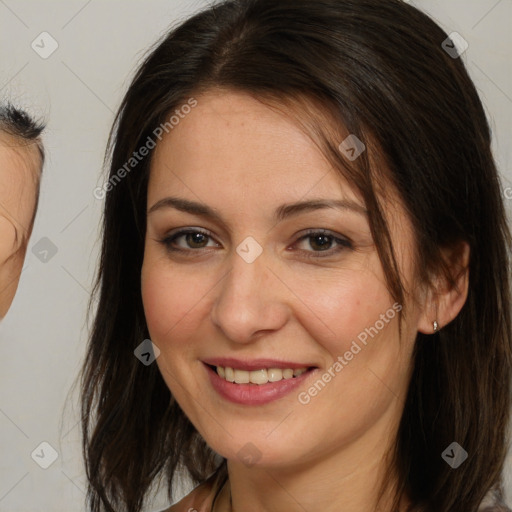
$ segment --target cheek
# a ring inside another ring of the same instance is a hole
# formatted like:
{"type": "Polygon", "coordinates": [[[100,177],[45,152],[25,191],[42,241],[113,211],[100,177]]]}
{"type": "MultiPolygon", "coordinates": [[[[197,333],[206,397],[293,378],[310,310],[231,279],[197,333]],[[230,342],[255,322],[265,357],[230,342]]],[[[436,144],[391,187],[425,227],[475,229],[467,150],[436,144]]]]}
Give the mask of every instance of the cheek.
{"type": "Polygon", "coordinates": [[[15,249],[16,230],[14,225],[11,221],[4,217],[0,213],[0,264],[2,264],[11,256],[15,249]]]}
{"type": "MultiPolygon", "coordinates": [[[[313,425],[319,430],[315,438],[335,440],[344,444],[351,436],[355,437],[377,422],[388,411],[395,411],[396,397],[402,394],[407,384],[407,375],[410,359],[409,346],[406,342],[402,349],[398,340],[398,320],[401,307],[391,297],[382,279],[370,272],[358,270],[333,280],[325,280],[324,286],[310,290],[306,300],[307,307],[301,320],[317,346],[321,346],[327,356],[324,366],[318,376],[298,391],[290,400],[291,406],[295,400],[309,417],[319,420],[308,420],[308,425],[313,425]],[[344,425],[343,429],[333,425],[344,425]],[[329,416],[329,422],[324,421],[329,416]]],[[[300,288],[303,295],[309,287],[305,277],[300,288]]]]}
{"type": "Polygon", "coordinates": [[[153,342],[160,346],[189,338],[197,328],[197,316],[201,310],[201,305],[210,289],[214,286],[215,280],[210,285],[204,273],[196,272],[174,265],[163,257],[153,257],[150,253],[144,260],[141,276],[141,290],[144,309],[147,325],[153,342]]]}
{"type": "MultiPolygon", "coordinates": [[[[195,347],[188,342],[197,328],[197,319],[194,323],[194,315],[197,311],[198,295],[200,283],[181,269],[172,267],[170,263],[162,258],[154,258],[150,251],[144,259],[141,275],[141,292],[146,321],[151,341],[160,349],[161,353],[156,362],[163,377],[176,399],[182,404],[187,404],[187,396],[182,396],[182,383],[189,381],[190,377],[187,373],[187,363],[191,356],[189,352],[195,347]]],[[[186,389],[191,389],[189,384],[186,389]]]]}
{"type": "Polygon", "coordinates": [[[299,275],[295,277],[294,291],[299,299],[307,307],[301,307],[303,314],[299,320],[307,329],[316,341],[320,344],[334,357],[341,354],[350,349],[352,341],[359,337],[363,339],[367,329],[379,322],[378,327],[381,327],[381,315],[391,310],[391,315],[395,316],[392,307],[393,301],[382,279],[372,272],[360,268],[349,271],[345,268],[342,272],[333,271],[319,279],[314,279],[306,275],[299,275]]]}

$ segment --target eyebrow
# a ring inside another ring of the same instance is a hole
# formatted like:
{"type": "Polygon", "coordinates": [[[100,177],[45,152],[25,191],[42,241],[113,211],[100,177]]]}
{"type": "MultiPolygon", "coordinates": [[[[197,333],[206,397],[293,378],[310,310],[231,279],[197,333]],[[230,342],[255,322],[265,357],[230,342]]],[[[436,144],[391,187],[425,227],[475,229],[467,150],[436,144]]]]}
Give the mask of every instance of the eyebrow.
{"type": "MultiPolygon", "coordinates": [[[[306,201],[284,204],[275,209],[274,215],[274,220],[278,222],[295,215],[306,212],[314,211],[327,208],[351,211],[367,217],[368,212],[364,207],[353,201],[348,200],[330,199],[313,199],[306,201]]],[[[183,212],[213,219],[218,221],[224,223],[224,220],[218,211],[204,204],[186,199],[177,197],[166,197],[156,202],[147,212],[148,216],[155,211],[167,208],[173,208],[183,212]]]]}

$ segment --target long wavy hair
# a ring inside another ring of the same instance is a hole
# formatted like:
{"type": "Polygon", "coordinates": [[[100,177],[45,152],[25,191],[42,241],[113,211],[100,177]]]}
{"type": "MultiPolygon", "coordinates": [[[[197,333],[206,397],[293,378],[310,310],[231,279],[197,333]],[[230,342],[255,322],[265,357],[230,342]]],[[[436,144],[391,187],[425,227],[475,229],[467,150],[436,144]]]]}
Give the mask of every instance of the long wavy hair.
{"type": "Polygon", "coordinates": [[[510,238],[497,171],[490,146],[491,136],[483,106],[461,58],[445,51],[448,35],[423,12],[399,0],[228,0],[214,4],[171,29],[150,51],[135,75],[120,106],[107,146],[108,184],[105,191],[100,262],[89,309],[94,315],[81,381],[83,447],[88,479],[88,504],[92,512],[140,512],[157,476],[167,484],[170,500],[178,471],[185,470],[197,485],[218,468],[219,461],[174,400],[156,365],[144,366],[134,355],[134,349],[149,336],[142,305],[140,280],[145,238],[148,177],[153,150],[133,164],[134,152],[156,138],[157,129],[180,107],[213,87],[245,92],[275,105],[293,106],[338,172],[359,190],[369,211],[369,223],[392,297],[403,305],[405,293],[378,189],[380,185],[394,186],[415,229],[417,275],[425,282],[447,269],[442,250],[464,241],[470,246],[469,288],[466,302],[457,317],[433,336],[417,333],[411,381],[390,462],[399,478],[395,504],[405,495],[410,499],[410,512],[475,512],[490,489],[499,489],[507,449],[511,392],[510,238]],[[323,119],[334,120],[365,143],[368,149],[355,162],[347,162],[323,119]],[[454,471],[440,455],[455,440],[469,453],[469,459],[454,471]],[[384,160],[389,171],[385,176],[374,161],[384,160]],[[316,115],[304,105],[316,105],[316,115]]]}

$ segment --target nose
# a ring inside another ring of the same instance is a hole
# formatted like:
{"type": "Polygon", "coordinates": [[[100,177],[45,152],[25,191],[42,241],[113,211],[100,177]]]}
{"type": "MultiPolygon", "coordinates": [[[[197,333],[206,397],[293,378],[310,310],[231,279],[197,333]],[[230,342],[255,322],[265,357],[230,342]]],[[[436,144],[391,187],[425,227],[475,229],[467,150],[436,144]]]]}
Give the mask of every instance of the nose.
{"type": "Polygon", "coordinates": [[[263,334],[279,330],[285,325],[289,317],[291,309],[286,299],[290,293],[268,265],[265,251],[255,260],[251,263],[247,262],[234,251],[231,259],[232,265],[231,269],[221,281],[218,288],[218,294],[213,303],[211,313],[211,320],[223,333],[229,339],[238,343],[250,343],[263,334]]]}

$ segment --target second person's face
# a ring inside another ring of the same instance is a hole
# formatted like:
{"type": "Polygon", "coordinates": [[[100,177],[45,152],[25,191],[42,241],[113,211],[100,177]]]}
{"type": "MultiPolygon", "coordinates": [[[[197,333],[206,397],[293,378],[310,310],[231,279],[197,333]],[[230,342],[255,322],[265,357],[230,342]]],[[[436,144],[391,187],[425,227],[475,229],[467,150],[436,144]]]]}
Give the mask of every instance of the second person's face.
{"type": "Polygon", "coordinates": [[[40,161],[39,153],[35,145],[21,146],[12,138],[0,135],[0,319],[4,317],[12,304],[19,282],[31,229],[31,223],[36,204],[37,190],[37,184],[40,161]]]}

